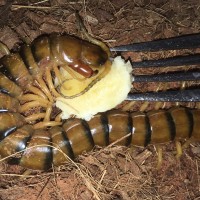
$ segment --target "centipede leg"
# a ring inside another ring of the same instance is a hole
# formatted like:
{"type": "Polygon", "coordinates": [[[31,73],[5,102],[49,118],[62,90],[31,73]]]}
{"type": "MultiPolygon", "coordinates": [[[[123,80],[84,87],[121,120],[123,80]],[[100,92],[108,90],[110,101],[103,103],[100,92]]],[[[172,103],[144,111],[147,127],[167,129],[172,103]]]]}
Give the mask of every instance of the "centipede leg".
{"type": "Polygon", "coordinates": [[[88,33],[80,16],[77,12],[76,15],[76,17],[78,24],[80,32],[81,30],[85,36],[86,36],[88,40],[94,44],[98,45],[99,46],[107,53],[108,57],[110,57],[110,50],[107,46],[106,44],[101,41],[94,38],[88,33]]]}
{"type": "Polygon", "coordinates": [[[38,114],[33,114],[26,117],[25,116],[25,121],[28,122],[35,121],[36,120],[45,118],[46,114],[47,113],[36,113],[38,114]]]}
{"type": "Polygon", "coordinates": [[[140,112],[144,112],[147,108],[149,104],[150,103],[146,101],[141,105],[140,110],[140,112]]]}
{"type": "Polygon", "coordinates": [[[45,108],[46,108],[46,112],[44,113],[40,113],[29,115],[29,116],[25,118],[27,122],[31,122],[31,121],[39,119],[44,118],[44,120],[45,122],[50,121],[50,117],[52,110],[52,105],[51,103],[43,104],[41,102],[31,101],[33,102],[29,102],[21,106],[20,111],[24,111],[23,112],[32,107],[41,106],[45,108]]]}
{"type": "Polygon", "coordinates": [[[59,114],[55,117],[55,121],[57,122],[61,122],[61,113],[59,114]]]}
{"type": "Polygon", "coordinates": [[[31,176],[32,170],[28,169],[27,169],[22,173],[22,177],[21,175],[20,180],[22,179],[26,179],[30,174],[31,176]]]}
{"type": "Polygon", "coordinates": [[[58,126],[62,124],[62,122],[50,121],[46,121],[48,122],[39,122],[33,125],[33,128],[36,129],[42,129],[48,127],[58,126]]]}
{"type": "Polygon", "coordinates": [[[46,108],[48,105],[45,103],[44,103],[37,101],[33,101],[26,103],[21,106],[19,110],[21,111],[19,112],[24,112],[31,108],[40,106],[46,108]]]}
{"type": "Polygon", "coordinates": [[[157,102],[155,106],[155,110],[159,110],[160,108],[164,108],[166,103],[164,102],[157,102]]]}
{"type": "MultiPolygon", "coordinates": [[[[155,110],[159,110],[160,108],[165,106],[165,102],[156,102],[155,106],[155,110]]],[[[157,93],[159,91],[161,87],[161,83],[160,83],[157,88],[156,91],[157,93]]],[[[165,91],[166,89],[166,84],[162,89],[162,91],[165,91]]]]}
{"type": "Polygon", "coordinates": [[[45,76],[46,74],[46,79],[48,86],[50,90],[53,94],[55,97],[59,97],[60,95],[55,89],[54,85],[52,81],[52,77],[51,74],[50,69],[47,69],[46,73],[45,76]]]}
{"type": "Polygon", "coordinates": [[[54,65],[53,68],[53,70],[58,81],[58,85],[60,85],[63,81],[64,80],[62,76],[60,70],[59,72],[58,66],[54,65]]]}
{"type": "Polygon", "coordinates": [[[183,154],[181,142],[179,141],[175,141],[176,148],[177,152],[176,157],[178,160],[182,155],[183,154]]]}
{"type": "Polygon", "coordinates": [[[131,108],[135,105],[136,101],[131,101],[129,102],[125,105],[123,106],[122,111],[127,111],[131,110],[131,108]]]}
{"type": "Polygon", "coordinates": [[[45,99],[47,99],[46,95],[39,89],[36,87],[32,86],[28,86],[28,90],[33,93],[45,99]]]}
{"type": "Polygon", "coordinates": [[[50,101],[51,102],[53,102],[53,98],[49,90],[46,85],[46,84],[42,78],[43,77],[38,77],[36,78],[40,88],[41,88],[46,95],[50,101]]]}
{"type": "MultiPolygon", "coordinates": [[[[145,101],[140,108],[140,111],[143,112],[146,110],[149,105],[149,102],[145,101]]],[[[156,102],[155,106],[155,110],[161,109],[160,108],[163,104],[163,102],[156,102]]],[[[161,86],[161,82],[156,89],[156,92],[158,92],[161,86]]]]}
{"type": "MultiPolygon", "coordinates": [[[[186,86],[186,82],[184,80],[181,84],[181,88],[179,89],[184,90],[186,86]]],[[[180,104],[180,102],[176,102],[176,106],[179,106],[180,104]]]]}
{"type": "Polygon", "coordinates": [[[163,152],[162,147],[158,144],[157,146],[156,144],[157,155],[158,153],[158,158],[157,169],[160,169],[163,161],[163,152]]]}
{"type": "MultiPolygon", "coordinates": [[[[66,80],[65,79],[61,74],[60,70],[57,68],[59,67],[54,65],[53,68],[55,74],[58,82],[58,86],[62,84],[64,84],[62,83],[66,80]]],[[[67,87],[66,89],[65,84],[63,87],[66,91],[67,87]]]]}
{"type": "Polygon", "coordinates": [[[38,95],[32,94],[27,94],[23,95],[20,97],[19,98],[20,101],[34,101],[32,100],[40,102],[44,104],[48,104],[50,102],[47,100],[42,98],[38,95]]]}
{"type": "Polygon", "coordinates": [[[52,105],[51,105],[47,107],[45,116],[43,121],[46,122],[50,121],[50,117],[52,110],[52,105]]]}

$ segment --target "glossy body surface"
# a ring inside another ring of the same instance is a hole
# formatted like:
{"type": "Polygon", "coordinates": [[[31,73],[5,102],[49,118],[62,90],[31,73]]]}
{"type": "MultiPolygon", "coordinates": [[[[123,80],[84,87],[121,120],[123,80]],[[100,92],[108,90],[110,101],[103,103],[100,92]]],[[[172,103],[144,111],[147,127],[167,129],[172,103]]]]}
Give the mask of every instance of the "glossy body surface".
{"type": "MultiPolygon", "coordinates": [[[[104,146],[117,141],[120,140],[117,144],[124,145],[145,146],[149,144],[160,144],[175,140],[187,139],[191,137],[198,141],[200,137],[199,134],[199,130],[200,110],[191,110],[184,108],[174,108],[167,111],[157,111],[146,113],[130,113],[118,111],[113,111],[96,115],[94,118],[87,122],[83,120],[75,119],[71,119],[59,126],[54,126],[48,130],[42,129],[33,130],[30,125],[21,125],[22,127],[12,131],[1,140],[0,145],[0,152],[2,156],[7,156],[18,151],[23,150],[19,159],[19,164],[28,168],[44,170],[50,168],[52,164],[59,165],[68,160],[68,157],[73,159],[85,151],[91,151],[94,145],[104,146]],[[177,116],[177,114],[184,113],[186,114],[177,116]],[[128,136],[121,140],[120,139],[124,136],[128,136]]],[[[6,125],[6,127],[18,126],[20,122],[14,121],[10,125],[6,125]]],[[[2,134],[8,130],[3,127],[2,130],[2,134]]]]}

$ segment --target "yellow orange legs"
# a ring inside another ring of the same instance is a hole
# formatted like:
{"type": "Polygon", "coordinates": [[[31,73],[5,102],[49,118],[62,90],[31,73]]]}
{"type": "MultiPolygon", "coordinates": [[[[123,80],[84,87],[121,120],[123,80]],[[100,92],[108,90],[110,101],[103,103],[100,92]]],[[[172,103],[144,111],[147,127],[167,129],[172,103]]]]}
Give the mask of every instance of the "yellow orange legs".
{"type": "Polygon", "coordinates": [[[163,161],[163,152],[162,148],[159,144],[157,145],[156,146],[157,154],[158,156],[157,169],[160,169],[163,161]]]}

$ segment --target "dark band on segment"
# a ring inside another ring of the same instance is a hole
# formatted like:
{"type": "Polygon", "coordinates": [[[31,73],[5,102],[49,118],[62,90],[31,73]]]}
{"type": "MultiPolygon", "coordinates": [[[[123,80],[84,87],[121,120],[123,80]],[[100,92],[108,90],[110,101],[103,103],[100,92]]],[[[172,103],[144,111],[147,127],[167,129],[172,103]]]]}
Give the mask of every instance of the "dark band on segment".
{"type": "Polygon", "coordinates": [[[69,155],[66,156],[68,156],[72,159],[74,159],[75,158],[73,150],[71,146],[68,138],[64,131],[65,130],[61,131],[61,133],[64,139],[65,145],[68,150],[69,155]]]}
{"type": "Polygon", "coordinates": [[[18,145],[17,145],[15,150],[17,151],[15,152],[23,151],[26,147],[31,138],[31,136],[27,137],[24,137],[24,139],[22,139],[18,145]]]}
{"type": "Polygon", "coordinates": [[[105,140],[105,144],[108,145],[109,145],[109,133],[108,120],[106,114],[102,113],[101,116],[101,120],[104,130],[105,140]]]}
{"type": "Polygon", "coordinates": [[[185,111],[188,117],[189,129],[189,137],[191,137],[193,132],[194,122],[193,115],[191,111],[192,110],[186,109],[185,110],[185,111]]]}
{"type": "Polygon", "coordinates": [[[28,70],[30,69],[31,65],[30,61],[28,60],[28,56],[26,56],[30,53],[28,51],[30,47],[28,45],[24,45],[19,52],[19,54],[23,61],[25,65],[28,70]]]}
{"type": "Polygon", "coordinates": [[[82,126],[83,126],[88,139],[91,145],[94,146],[95,144],[90,130],[89,126],[85,120],[82,120],[82,126]]]}
{"type": "Polygon", "coordinates": [[[132,137],[132,125],[133,127],[132,119],[129,113],[128,116],[128,120],[127,129],[127,133],[131,135],[127,137],[126,147],[127,145],[128,147],[131,143],[132,137]]]}
{"type": "Polygon", "coordinates": [[[169,112],[165,112],[166,117],[167,119],[168,125],[170,132],[170,137],[172,141],[175,139],[176,134],[176,130],[175,123],[170,113],[169,112]]]}
{"type": "Polygon", "coordinates": [[[52,142],[52,138],[50,136],[49,144],[50,146],[45,147],[47,148],[47,149],[45,161],[44,168],[44,170],[46,170],[52,167],[53,160],[53,156],[52,149],[53,149],[51,145],[52,142]]]}

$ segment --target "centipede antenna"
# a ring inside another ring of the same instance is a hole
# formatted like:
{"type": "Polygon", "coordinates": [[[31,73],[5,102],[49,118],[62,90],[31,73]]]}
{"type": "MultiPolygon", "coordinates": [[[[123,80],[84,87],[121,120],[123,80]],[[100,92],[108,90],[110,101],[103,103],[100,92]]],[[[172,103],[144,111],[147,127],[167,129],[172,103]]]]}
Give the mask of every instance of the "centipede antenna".
{"type": "Polygon", "coordinates": [[[126,99],[126,100],[143,101],[155,101],[174,102],[200,102],[200,89],[190,89],[186,90],[169,91],[155,92],[137,93],[129,93],[126,99]]]}
{"type": "Polygon", "coordinates": [[[88,34],[83,22],[83,21],[80,15],[79,16],[79,11],[77,11],[75,12],[76,22],[77,26],[79,31],[83,31],[85,33],[83,34],[88,34]]]}
{"type": "Polygon", "coordinates": [[[85,26],[84,25],[82,18],[80,16],[78,11],[76,11],[75,16],[76,14],[77,23],[79,30],[82,31],[82,32],[88,40],[94,44],[99,45],[107,54],[109,58],[110,56],[110,50],[108,46],[103,42],[102,41],[95,38],[90,35],[87,30],[85,26]]]}
{"type": "Polygon", "coordinates": [[[194,55],[181,56],[169,57],[169,58],[154,60],[147,60],[136,62],[132,62],[132,67],[135,68],[139,68],[156,67],[161,67],[174,66],[178,66],[195,65],[200,64],[200,54],[192,54],[194,55]]]}
{"type": "Polygon", "coordinates": [[[145,51],[149,51],[154,52],[152,51],[168,50],[187,49],[192,48],[196,48],[200,47],[200,34],[191,34],[193,35],[188,35],[177,37],[170,38],[152,41],[137,43],[130,44],[126,45],[117,46],[117,47],[110,48],[110,51],[122,52],[126,51],[141,52],[145,51]]]}
{"type": "Polygon", "coordinates": [[[169,82],[186,81],[199,81],[200,79],[200,72],[195,71],[193,72],[182,72],[164,73],[160,74],[146,75],[137,75],[133,77],[133,82],[169,82]]]}

